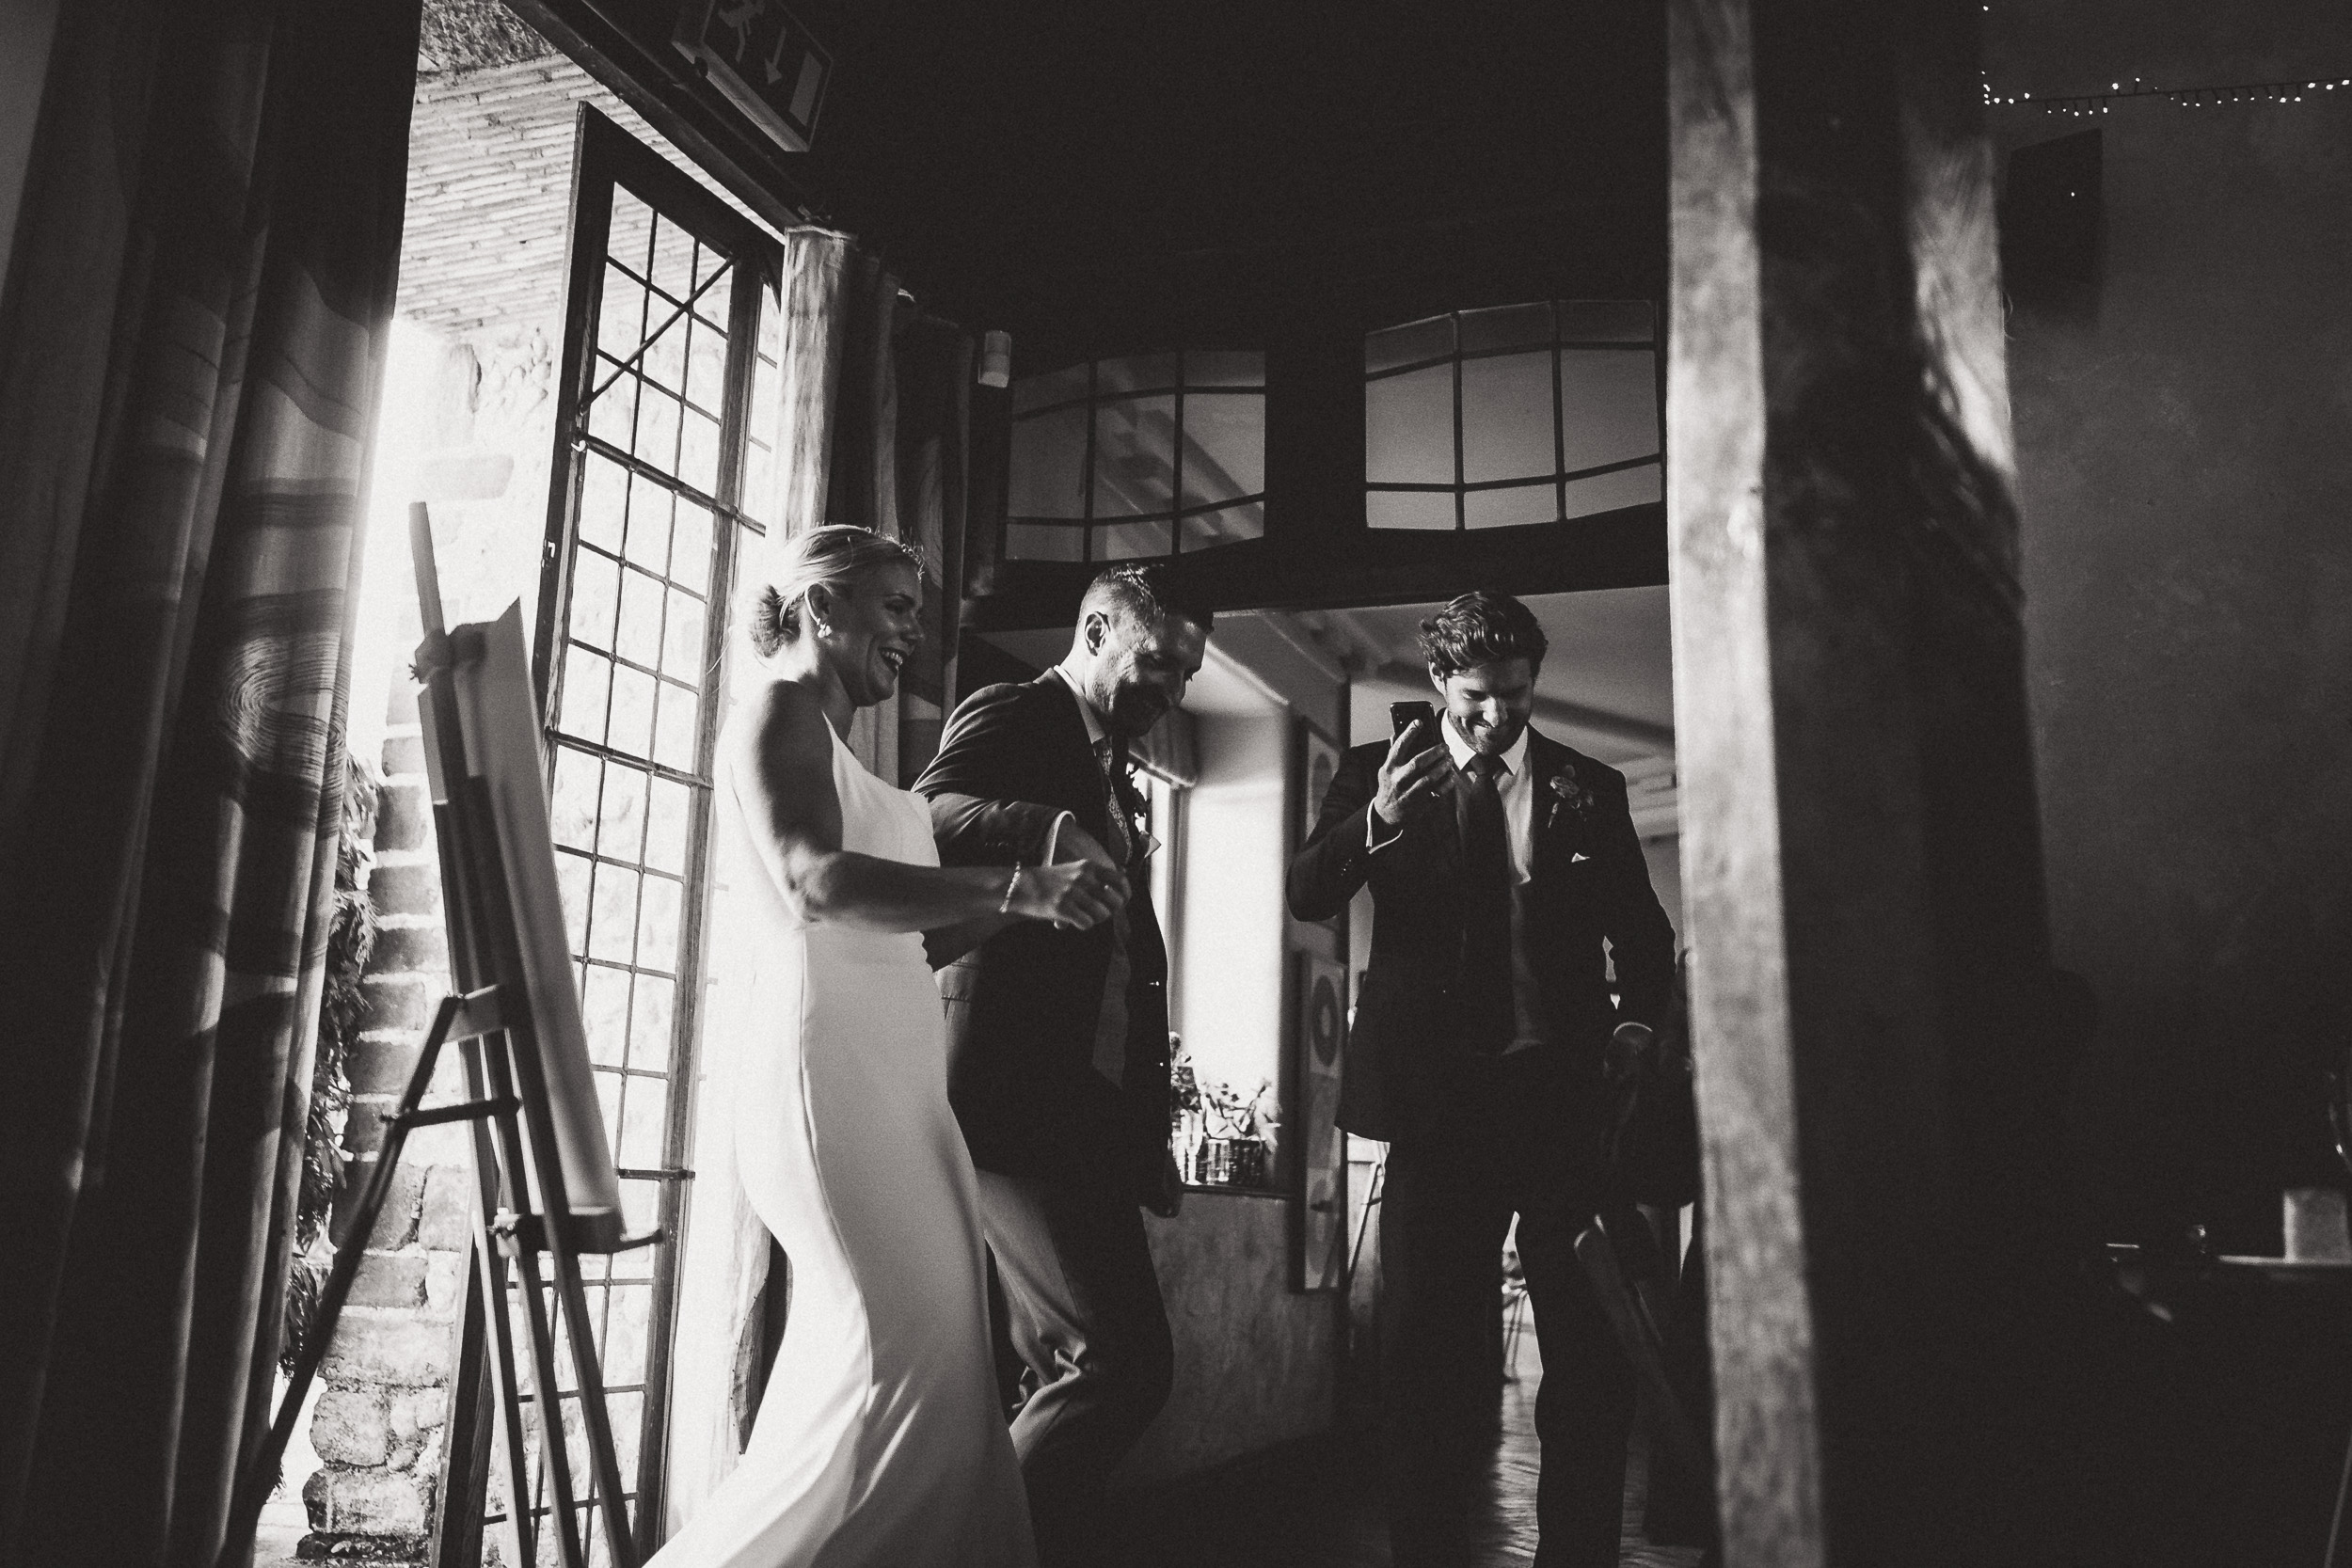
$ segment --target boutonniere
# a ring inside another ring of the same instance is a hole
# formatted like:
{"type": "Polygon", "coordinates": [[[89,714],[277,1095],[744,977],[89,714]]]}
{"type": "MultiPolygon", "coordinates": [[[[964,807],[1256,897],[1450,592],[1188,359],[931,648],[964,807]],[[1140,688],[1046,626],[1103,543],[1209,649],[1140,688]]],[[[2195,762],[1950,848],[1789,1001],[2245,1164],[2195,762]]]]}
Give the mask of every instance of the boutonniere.
{"type": "Polygon", "coordinates": [[[1588,818],[1596,804],[1596,799],[1592,791],[1581,783],[1572,765],[1564,765],[1562,769],[1545,782],[1548,803],[1545,825],[1548,832],[1555,826],[1561,810],[1565,807],[1580,819],[1588,818]]]}

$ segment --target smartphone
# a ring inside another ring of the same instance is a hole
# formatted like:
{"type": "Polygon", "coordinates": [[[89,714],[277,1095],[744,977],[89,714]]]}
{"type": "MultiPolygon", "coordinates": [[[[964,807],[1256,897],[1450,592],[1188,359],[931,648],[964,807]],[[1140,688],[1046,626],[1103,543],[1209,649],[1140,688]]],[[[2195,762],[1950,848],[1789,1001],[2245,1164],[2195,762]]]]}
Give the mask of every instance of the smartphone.
{"type": "Polygon", "coordinates": [[[1432,726],[1431,744],[1436,744],[1435,726],[1437,719],[1432,704],[1425,700],[1392,702],[1390,705],[1393,739],[1401,736],[1415,725],[1424,722],[1432,726]]]}

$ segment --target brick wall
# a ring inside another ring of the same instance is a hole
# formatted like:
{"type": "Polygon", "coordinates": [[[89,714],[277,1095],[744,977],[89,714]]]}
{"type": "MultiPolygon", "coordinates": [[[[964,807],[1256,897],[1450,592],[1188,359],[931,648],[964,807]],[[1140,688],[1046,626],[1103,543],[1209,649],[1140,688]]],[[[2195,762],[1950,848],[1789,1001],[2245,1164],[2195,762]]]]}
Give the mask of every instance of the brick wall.
{"type": "Polygon", "coordinates": [[[412,123],[399,311],[403,316],[464,336],[543,319],[550,296],[560,302],[570,196],[570,166],[577,104],[590,103],[632,136],[658,150],[747,218],[750,210],[675,150],[635,112],[568,59],[550,57],[421,77],[412,123]]]}

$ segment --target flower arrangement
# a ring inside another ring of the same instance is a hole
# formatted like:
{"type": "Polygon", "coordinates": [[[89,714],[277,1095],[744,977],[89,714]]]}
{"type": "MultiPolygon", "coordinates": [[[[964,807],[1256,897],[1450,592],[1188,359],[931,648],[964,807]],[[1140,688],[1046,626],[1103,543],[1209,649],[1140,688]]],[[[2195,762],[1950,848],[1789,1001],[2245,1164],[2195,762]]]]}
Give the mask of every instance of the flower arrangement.
{"type": "Polygon", "coordinates": [[[1265,1144],[1270,1153],[1279,1139],[1279,1103],[1270,1082],[1263,1081],[1247,1096],[1230,1085],[1215,1080],[1205,1080],[1200,1088],[1205,1127],[1210,1136],[1231,1138],[1255,1137],[1265,1144]]]}
{"type": "MultiPolygon", "coordinates": [[[[1180,1053],[1174,1059],[1171,1069],[1171,1114],[1177,1116],[1189,1112],[1197,1115],[1202,1111],[1202,1097],[1190,1061],[1180,1053]]],[[[1176,1047],[1181,1053],[1181,1042],[1176,1047]]]]}
{"type": "Polygon", "coordinates": [[[1596,797],[1590,788],[1581,784],[1573,764],[1564,764],[1560,771],[1544,782],[1549,798],[1545,826],[1548,832],[1555,825],[1560,810],[1565,805],[1580,820],[1588,817],[1596,805],[1596,797]]]}
{"type": "Polygon", "coordinates": [[[1174,1059],[1171,1070],[1171,1146],[1184,1180],[1212,1185],[1261,1185],[1271,1170],[1279,1134],[1279,1103],[1273,1083],[1263,1079],[1249,1092],[1199,1071],[1183,1050],[1181,1040],[1172,1038],[1174,1059]]]}

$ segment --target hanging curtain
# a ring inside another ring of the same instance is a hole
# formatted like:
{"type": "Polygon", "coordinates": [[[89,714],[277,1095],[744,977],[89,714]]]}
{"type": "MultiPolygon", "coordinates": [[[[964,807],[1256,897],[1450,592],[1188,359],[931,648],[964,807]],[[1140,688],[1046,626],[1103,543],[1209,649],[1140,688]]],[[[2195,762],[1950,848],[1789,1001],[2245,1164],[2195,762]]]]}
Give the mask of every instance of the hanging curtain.
{"type": "Polygon", "coordinates": [[[209,1566],[220,1549],[234,1468],[258,1440],[270,1395],[331,903],[350,610],[368,457],[399,252],[419,0],[78,0],[62,8],[0,325],[0,507],[9,518],[0,680],[0,1011],[14,1044],[0,1098],[0,1171],[8,1269],[0,1289],[0,1561],[58,1567],[209,1566]]]}
{"type": "Polygon", "coordinates": [[[952,693],[967,517],[970,391],[974,374],[974,341],[959,327],[934,317],[901,310],[894,328],[894,374],[897,385],[897,533],[920,546],[927,562],[923,609],[924,641],[901,676],[898,691],[898,763],[901,785],[910,787],[936,753],[952,693]]]}
{"type": "MultiPolygon", "coordinates": [[[[849,736],[853,752],[876,775],[910,785],[937,749],[952,676],[962,568],[973,343],[961,327],[914,310],[891,275],[842,233],[803,228],[785,235],[776,523],[770,538],[780,542],[827,523],[863,526],[917,544],[925,553],[924,641],[891,702],[860,712],[849,736]]],[[[744,971],[720,929],[710,937],[718,995],[697,1093],[693,1206],[682,1265],[672,1417],[666,1531],[675,1533],[733,1468],[748,1437],[788,1301],[787,1269],[736,1182],[726,1041],[759,1036],[756,1027],[729,1028],[730,975],[744,971]]],[[[765,562],[745,562],[746,583],[765,580],[765,562]]]]}
{"type": "Polygon", "coordinates": [[[860,715],[850,739],[862,762],[882,778],[911,784],[935,751],[951,686],[967,513],[969,394],[974,366],[972,339],[957,325],[915,311],[893,276],[846,234],[803,228],[786,234],[778,451],[782,496],[777,539],[826,524],[852,524],[910,540],[926,552],[925,643],[902,677],[899,696],[860,715]]]}

